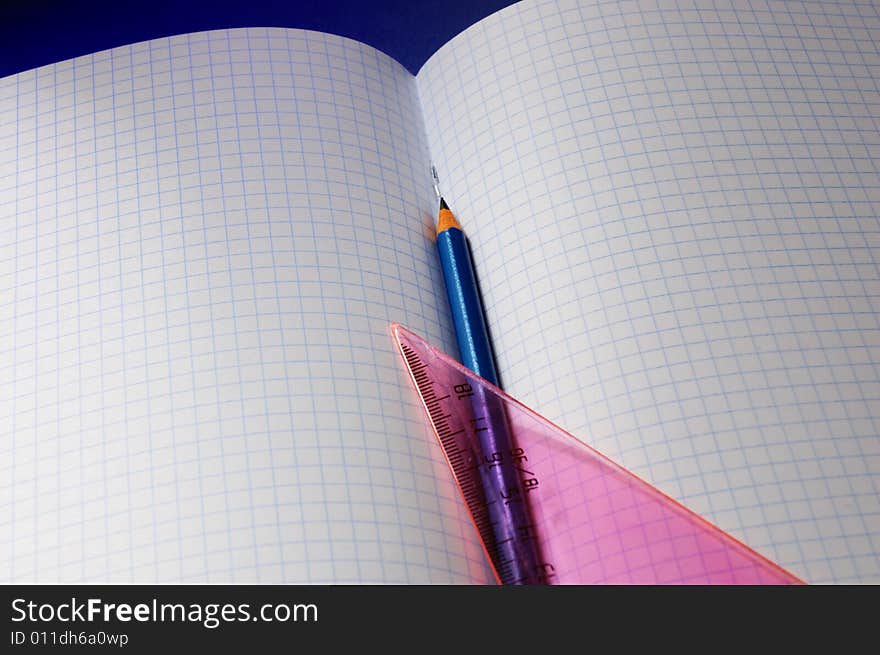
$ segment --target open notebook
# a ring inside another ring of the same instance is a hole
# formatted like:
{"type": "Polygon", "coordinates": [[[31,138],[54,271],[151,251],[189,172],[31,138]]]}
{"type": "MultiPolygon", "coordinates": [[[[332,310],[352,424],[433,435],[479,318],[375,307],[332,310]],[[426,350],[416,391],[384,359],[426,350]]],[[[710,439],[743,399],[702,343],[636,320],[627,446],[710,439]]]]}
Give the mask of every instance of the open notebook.
{"type": "Polygon", "coordinates": [[[368,45],[300,29],[241,29],[184,35],[115,49],[0,79],[0,581],[491,582],[477,537],[394,348],[387,324],[397,320],[454,355],[454,338],[433,241],[436,207],[429,165],[437,165],[445,197],[469,233],[505,388],[519,399],[808,582],[880,582],[880,13],[865,3],[696,0],[679,2],[525,1],[477,23],[436,52],[416,77],[368,45]]]}

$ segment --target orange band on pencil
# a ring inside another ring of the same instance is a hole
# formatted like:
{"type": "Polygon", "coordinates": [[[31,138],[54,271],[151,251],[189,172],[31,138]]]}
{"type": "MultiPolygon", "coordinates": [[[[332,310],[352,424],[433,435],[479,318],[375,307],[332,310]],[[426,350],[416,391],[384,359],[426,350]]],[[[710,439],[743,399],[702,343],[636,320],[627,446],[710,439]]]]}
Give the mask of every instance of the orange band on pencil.
{"type": "Polygon", "coordinates": [[[457,228],[461,230],[462,228],[452,212],[447,209],[440,209],[439,214],[437,228],[437,235],[450,228],[457,228]]]}

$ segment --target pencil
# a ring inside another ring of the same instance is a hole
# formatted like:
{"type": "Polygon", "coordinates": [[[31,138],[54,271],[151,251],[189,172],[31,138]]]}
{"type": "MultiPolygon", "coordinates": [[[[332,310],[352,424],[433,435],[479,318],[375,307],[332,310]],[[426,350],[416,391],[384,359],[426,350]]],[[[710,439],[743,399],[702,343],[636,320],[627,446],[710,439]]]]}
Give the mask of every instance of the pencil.
{"type": "MultiPolygon", "coordinates": [[[[535,584],[546,580],[545,569],[540,561],[534,526],[531,521],[526,497],[515,464],[517,456],[503,405],[498,396],[477,385],[470,400],[474,413],[474,426],[479,441],[478,468],[495,539],[496,570],[503,584],[535,584]]],[[[462,363],[478,375],[496,386],[500,386],[474,268],[464,231],[447,204],[441,196],[436,239],[462,363]]]]}
{"type": "Polygon", "coordinates": [[[495,385],[500,386],[490,340],[475,274],[465,234],[460,224],[441,196],[437,228],[436,244],[438,249],[462,362],[465,366],[495,385]]]}

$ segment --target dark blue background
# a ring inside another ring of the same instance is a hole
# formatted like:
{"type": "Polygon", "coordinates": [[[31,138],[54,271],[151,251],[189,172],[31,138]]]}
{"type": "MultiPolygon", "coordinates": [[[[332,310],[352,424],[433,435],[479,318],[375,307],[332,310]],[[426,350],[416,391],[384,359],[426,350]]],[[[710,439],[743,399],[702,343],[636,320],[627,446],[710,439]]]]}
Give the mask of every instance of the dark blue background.
{"type": "Polygon", "coordinates": [[[0,0],[0,77],[113,47],[170,35],[221,28],[267,26],[306,28],[346,36],[371,45],[395,58],[413,73],[444,43],[473,23],[507,5],[514,0],[242,0],[234,2],[228,0],[177,2],[170,0],[94,0],[87,2],[72,0],[0,0]]]}

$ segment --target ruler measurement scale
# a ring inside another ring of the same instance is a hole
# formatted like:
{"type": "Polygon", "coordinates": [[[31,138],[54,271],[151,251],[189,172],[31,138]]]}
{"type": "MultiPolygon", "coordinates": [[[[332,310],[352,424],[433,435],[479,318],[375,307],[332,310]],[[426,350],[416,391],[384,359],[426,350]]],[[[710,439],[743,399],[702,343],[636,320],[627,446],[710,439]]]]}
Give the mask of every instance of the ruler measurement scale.
{"type": "Polygon", "coordinates": [[[448,464],[452,469],[461,492],[469,509],[489,555],[493,562],[497,562],[497,555],[492,528],[485,505],[486,501],[479,481],[471,473],[469,464],[465,461],[462,449],[458,447],[454,437],[465,432],[463,427],[455,431],[448,427],[447,420],[451,415],[443,415],[439,408],[439,402],[451,397],[450,393],[438,399],[433,388],[434,384],[425,372],[427,365],[421,361],[413,350],[405,344],[400,345],[419,393],[433,424],[448,464]]]}
{"type": "Polygon", "coordinates": [[[512,398],[400,325],[392,324],[391,331],[499,581],[506,583],[539,582],[556,584],[803,584],[801,580],[512,398]],[[485,436],[500,427],[505,438],[498,441],[485,436]],[[487,444],[508,444],[503,450],[488,448],[487,444]]]}
{"type": "Polygon", "coordinates": [[[535,527],[529,516],[528,495],[538,489],[539,483],[534,473],[520,465],[527,461],[525,450],[510,442],[509,452],[485,452],[480,442],[480,434],[507,423],[503,405],[479,388],[474,388],[463,375],[459,381],[454,380],[441,390],[446,394],[438,397],[435,388],[436,381],[431,379],[428,366],[412,347],[400,341],[400,348],[453,474],[500,582],[505,584],[548,583],[552,580],[554,568],[551,563],[533,559],[540,548],[535,527]]]}

